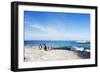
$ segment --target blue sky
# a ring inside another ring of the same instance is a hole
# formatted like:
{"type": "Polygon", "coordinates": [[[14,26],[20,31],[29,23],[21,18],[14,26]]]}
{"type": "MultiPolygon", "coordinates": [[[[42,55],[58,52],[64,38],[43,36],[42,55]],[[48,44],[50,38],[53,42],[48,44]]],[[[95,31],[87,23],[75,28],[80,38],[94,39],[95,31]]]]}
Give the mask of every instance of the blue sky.
{"type": "Polygon", "coordinates": [[[58,13],[54,12],[40,12],[28,11],[24,11],[24,24],[25,36],[25,40],[90,40],[90,14],[84,14],[80,13],[82,14],[76,13],[62,13],[58,12],[60,13],[56,12],[58,13]]]}

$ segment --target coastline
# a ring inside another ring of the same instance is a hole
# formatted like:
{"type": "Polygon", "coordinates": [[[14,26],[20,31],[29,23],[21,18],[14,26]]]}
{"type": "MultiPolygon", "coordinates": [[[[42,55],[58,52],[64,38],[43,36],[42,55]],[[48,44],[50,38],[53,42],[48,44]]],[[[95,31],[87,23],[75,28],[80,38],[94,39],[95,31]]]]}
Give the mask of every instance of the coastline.
{"type": "Polygon", "coordinates": [[[69,49],[62,49],[64,48],[59,49],[55,48],[57,49],[51,48],[47,49],[49,50],[42,49],[44,48],[39,48],[39,46],[25,46],[24,53],[24,62],[32,62],[47,61],[62,60],[72,60],[81,59],[85,59],[90,58],[90,52],[82,51],[73,50],[69,49]]]}

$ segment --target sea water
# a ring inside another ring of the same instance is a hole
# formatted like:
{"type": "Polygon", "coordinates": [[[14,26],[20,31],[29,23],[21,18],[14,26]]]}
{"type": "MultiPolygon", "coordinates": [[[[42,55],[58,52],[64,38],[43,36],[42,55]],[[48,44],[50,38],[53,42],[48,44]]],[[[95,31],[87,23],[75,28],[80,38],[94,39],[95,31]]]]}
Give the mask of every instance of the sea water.
{"type": "Polygon", "coordinates": [[[24,42],[24,46],[37,46],[42,45],[46,44],[44,45],[49,46],[53,48],[58,48],[58,49],[62,48],[66,49],[76,47],[78,47],[90,50],[90,42],[84,42],[70,41],[60,41],[62,40],[57,41],[49,40],[51,41],[47,40],[25,40],[24,42]]]}

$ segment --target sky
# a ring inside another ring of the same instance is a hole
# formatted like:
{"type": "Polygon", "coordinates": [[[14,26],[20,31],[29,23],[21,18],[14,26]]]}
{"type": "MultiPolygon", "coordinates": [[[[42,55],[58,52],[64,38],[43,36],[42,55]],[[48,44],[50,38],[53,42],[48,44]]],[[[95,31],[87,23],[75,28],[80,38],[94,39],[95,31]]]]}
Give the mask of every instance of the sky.
{"type": "Polygon", "coordinates": [[[90,40],[90,14],[76,13],[69,13],[53,12],[44,12],[28,11],[24,11],[24,36],[25,40],[90,40]]]}

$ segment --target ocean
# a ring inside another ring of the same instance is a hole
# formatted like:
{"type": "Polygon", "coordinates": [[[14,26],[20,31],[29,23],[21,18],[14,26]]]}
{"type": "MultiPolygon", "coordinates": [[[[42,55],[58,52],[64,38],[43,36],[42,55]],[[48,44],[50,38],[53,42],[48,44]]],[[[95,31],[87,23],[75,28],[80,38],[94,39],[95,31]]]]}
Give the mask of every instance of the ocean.
{"type": "Polygon", "coordinates": [[[29,41],[31,40],[25,40],[24,42],[24,46],[37,46],[42,45],[46,44],[44,45],[49,46],[53,48],[60,48],[58,49],[63,48],[67,49],[67,48],[80,47],[86,49],[90,49],[90,42],[84,42],[70,41],[55,41],[51,40],[53,41],[45,40],[35,40],[29,41]]]}

